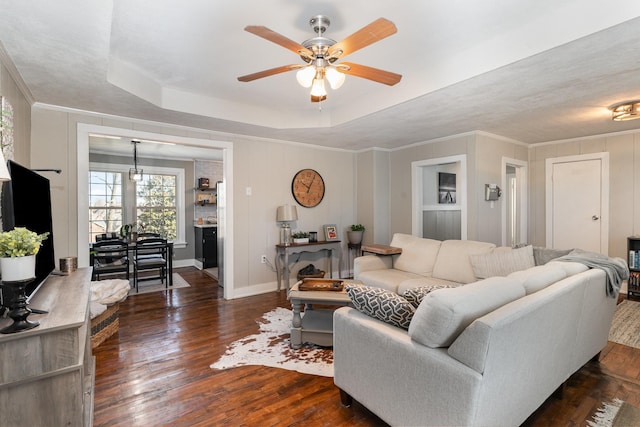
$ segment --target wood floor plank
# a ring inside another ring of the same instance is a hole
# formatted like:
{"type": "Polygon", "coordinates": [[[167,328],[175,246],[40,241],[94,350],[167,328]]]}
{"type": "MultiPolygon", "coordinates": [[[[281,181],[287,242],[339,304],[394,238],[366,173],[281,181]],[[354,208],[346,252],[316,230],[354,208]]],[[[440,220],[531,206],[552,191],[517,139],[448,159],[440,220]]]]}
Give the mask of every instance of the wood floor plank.
{"type": "MultiPolygon", "coordinates": [[[[332,379],[262,366],[248,366],[222,371],[212,370],[209,366],[225,352],[226,346],[235,340],[258,332],[257,319],[277,306],[291,308],[284,291],[228,301],[223,300],[223,291],[211,277],[194,268],[175,269],[189,283],[190,287],[128,297],[120,306],[120,330],[94,350],[96,361],[95,407],[94,426],[253,426],[383,426],[387,425],[356,401],[351,408],[342,408],[338,391],[332,379]]],[[[590,362],[570,378],[562,398],[550,398],[525,422],[524,426],[582,426],[603,402],[618,398],[640,406],[640,350],[609,342],[598,362],[590,362]]]]}

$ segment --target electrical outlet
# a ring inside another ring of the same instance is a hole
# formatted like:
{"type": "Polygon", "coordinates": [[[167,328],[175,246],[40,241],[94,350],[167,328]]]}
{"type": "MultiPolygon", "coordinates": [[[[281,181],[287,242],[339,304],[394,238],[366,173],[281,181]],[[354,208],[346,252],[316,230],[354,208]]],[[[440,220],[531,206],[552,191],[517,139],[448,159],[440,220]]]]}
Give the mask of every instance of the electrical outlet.
{"type": "Polygon", "coordinates": [[[261,258],[261,263],[265,264],[267,261],[267,257],[266,255],[262,255],[261,258]]]}

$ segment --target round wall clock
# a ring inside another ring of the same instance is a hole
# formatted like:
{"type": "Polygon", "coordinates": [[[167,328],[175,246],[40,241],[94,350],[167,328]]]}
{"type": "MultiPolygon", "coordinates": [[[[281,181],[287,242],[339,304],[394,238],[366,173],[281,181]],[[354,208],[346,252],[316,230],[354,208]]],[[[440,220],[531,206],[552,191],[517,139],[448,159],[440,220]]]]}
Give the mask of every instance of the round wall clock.
{"type": "Polygon", "coordinates": [[[296,202],[305,207],[315,207],[322,201],[325,191],[325,185],[323,179],[319,173],[312,169],[303,169],[296,173],[292,181],[292,192],[296,202]]]}

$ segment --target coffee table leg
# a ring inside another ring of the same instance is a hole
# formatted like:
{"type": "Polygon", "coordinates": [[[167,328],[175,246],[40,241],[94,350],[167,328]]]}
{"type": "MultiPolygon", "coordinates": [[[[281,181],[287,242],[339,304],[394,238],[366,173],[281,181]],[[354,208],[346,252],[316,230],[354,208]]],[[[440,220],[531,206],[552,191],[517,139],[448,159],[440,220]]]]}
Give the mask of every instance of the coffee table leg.
{"type": "Polygon", "coordinates": [[[298,350],[302,345],[302,333],[301,335],[302,324],[301,313],[302,303],[298,301],[292,301],[293,316],[292,323],[290,338],[291,347],[298,350]]]}

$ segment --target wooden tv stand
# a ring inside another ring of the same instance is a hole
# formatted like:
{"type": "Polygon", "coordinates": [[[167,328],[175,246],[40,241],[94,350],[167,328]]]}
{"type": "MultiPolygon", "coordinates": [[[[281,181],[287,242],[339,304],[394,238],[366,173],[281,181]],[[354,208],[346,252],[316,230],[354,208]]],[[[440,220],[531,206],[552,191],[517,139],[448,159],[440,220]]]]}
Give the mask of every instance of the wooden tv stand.
{"type": "MultiPolygon", "coordinates": [[[[49,312],[44,314],[31,314],[28,320],[36,320],[41,324],[34,329],[11,334],[0,334],[0,424],[10,426],[16,425],[33,426],[91,426],[93,415],[93,394],[95,361],[91,351],[89,301],[89,285],[92,269],[81,269],[67,276],[50,276],[32,299],[30,306],[49,312]]],[[[0,322],[0,328],[7,326],[13,321],[4,317],[0,322]]]]}

